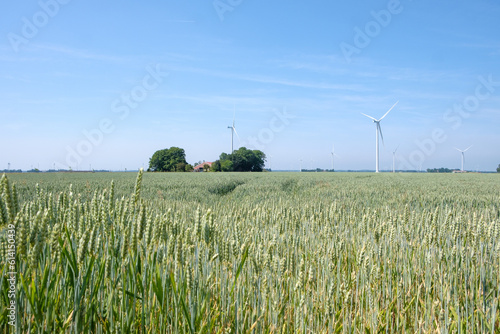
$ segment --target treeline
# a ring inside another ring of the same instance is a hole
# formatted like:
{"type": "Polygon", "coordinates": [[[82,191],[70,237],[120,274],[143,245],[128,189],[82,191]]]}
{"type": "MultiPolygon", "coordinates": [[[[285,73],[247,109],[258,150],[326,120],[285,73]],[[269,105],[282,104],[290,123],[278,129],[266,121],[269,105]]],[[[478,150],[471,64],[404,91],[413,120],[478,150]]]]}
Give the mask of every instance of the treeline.
{"type": "MultiPolygon", "coordinates": [[[[206,171],[217,172],[262,172],[265,165],[266,157],[262,151],[258,150],[252,150],[242,147],[231,154],[223,153],[220,155],[219,159],[212,163],[212,166],[206,171]]],[[[177,147],[170,148],[156,151],[150,159],[148,171],[155,172],[190,172],[194,170],[193,165],[187,163],[184,149],[177,147]]]]}
{"type": "Polygon", "coordinates": [[[427,172],[430,173],[451,173],[454,171],[451,169],[442,167],[442,168],[427,169],[427,172]]]}

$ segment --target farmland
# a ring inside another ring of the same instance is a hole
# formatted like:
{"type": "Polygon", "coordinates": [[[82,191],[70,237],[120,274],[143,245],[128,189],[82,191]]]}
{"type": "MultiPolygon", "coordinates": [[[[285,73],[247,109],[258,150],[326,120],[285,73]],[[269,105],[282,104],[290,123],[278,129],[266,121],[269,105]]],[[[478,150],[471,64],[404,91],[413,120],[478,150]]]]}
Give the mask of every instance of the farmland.
{"type": "Polygon", "coordinates": [[[459,175],[339,173],[190,173],[183,174],[118,173],[47,173],[43,174],[14,174],[2,179],[0,210],[2,234],[0,324],[2,332],[9,332],[7,240],[8,224],[16,226],[16,322],[18,332],[49,333],[57,332],[130,333],[244,333],[425,332],[500,333],[500,179],[498,175],[467,174],[459,175]]]}

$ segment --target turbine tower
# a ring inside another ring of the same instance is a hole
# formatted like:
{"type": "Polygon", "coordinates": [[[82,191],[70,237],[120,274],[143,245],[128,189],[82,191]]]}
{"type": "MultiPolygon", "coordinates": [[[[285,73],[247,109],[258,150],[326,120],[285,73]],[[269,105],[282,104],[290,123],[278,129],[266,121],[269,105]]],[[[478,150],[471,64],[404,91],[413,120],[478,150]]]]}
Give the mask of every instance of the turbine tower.
{"type": "Polygon", "coordinates": [[[393,173],[395,173],[395,156],[397,151],[399,147],[399,144],[398,146],[393,152],[393,173]]]}
{"type": "Polygon", "coordinates": [[[233,154],[234,150],[234,134],[236,134],[239,140],[239,137],[236,131],[235,124],[235,110],[234,112],[233,121],[232,126],[228,126],[229,129],[231,129],[231,154],[233,154]]]}
{"type": "Polygon", "coordinates": [[[382,143],[384,143],[383,136],[381,128],[380,123],[389,113],[398,103],[400,101],[398,101],[379,119],[378,120],[371,116],[361,113],[365,116],[373,120],[373,121],[376,125],[376,173],[379,173],[379,136],[381,137],[382,141],[382,143]]]}
{"type": "Polygon", "coordinates": [[[461,150],[457,148],[454,148],[458,151],[461,152],[462,158],[461,164],[462,163],[461,171],[464,172],[464,165],[465,159],[465,155],[464,153],[468,151],[472,146],[472,145],[470,146],[466,149],[465,150],[461,150]]]}

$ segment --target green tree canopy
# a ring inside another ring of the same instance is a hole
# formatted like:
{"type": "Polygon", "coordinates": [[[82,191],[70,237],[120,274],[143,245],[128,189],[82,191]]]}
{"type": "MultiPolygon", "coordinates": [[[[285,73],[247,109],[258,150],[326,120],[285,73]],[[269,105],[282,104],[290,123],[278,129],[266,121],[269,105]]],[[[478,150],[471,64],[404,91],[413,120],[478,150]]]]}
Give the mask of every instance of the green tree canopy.
{"type": "Polygon", "coordinates": [[[500,165],[499,163],[497,170],[498,173],[500,173],[500,165]]]}
{"type": "Polygon", "coordinates": [[[221,162],[221,171],[225,172],[229,172],[233,170],[233,164],[231,160],[225,160],[221,162]]]}
{"type": "Polygon", "coordinates": [[[221,171],[226,172],[230,171],[249,172],[261,172],[263,169],[265,164],[266,158],[265,154],[259,150],[252,150],[242,147],[231,154],[223,153],[220,155],[219,160],[216,161],[212,167],[212,171],[221,171]]]}
{"type": "Polygon", "coordinates": [[[156,172],[164,172],[185,171],[187,164],[185,157],[185,150],[177,147],[172,147],[170,148],[156,151],[150,159],[149,166],[149,170],[156,172]]]}
{"type": "Polygon", "coordinates": [[[217,161],[213,162],[212,166],[211,171],[216,172],[220,172],[221,170],[221,161],[219,160],[215,160],[217,161]]]}

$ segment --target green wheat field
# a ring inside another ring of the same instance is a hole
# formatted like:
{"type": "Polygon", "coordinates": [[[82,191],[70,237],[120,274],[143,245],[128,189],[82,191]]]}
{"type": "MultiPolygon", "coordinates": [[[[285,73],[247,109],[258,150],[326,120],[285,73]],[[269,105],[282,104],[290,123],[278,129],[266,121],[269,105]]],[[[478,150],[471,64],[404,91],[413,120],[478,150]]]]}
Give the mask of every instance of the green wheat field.
{"type": "Polygon", "coordinates": [[[500,333],[500,174],[250,173],[174,173],[158,174],[140,173],[66,173],[12,174],[2,177],[0,189],[1,270],[0,321],[1,332],[36,333],[500,333]],[[9,325],[9,298],[7,229],[15,225],[16,255],[16,328],[9,325]]]}

